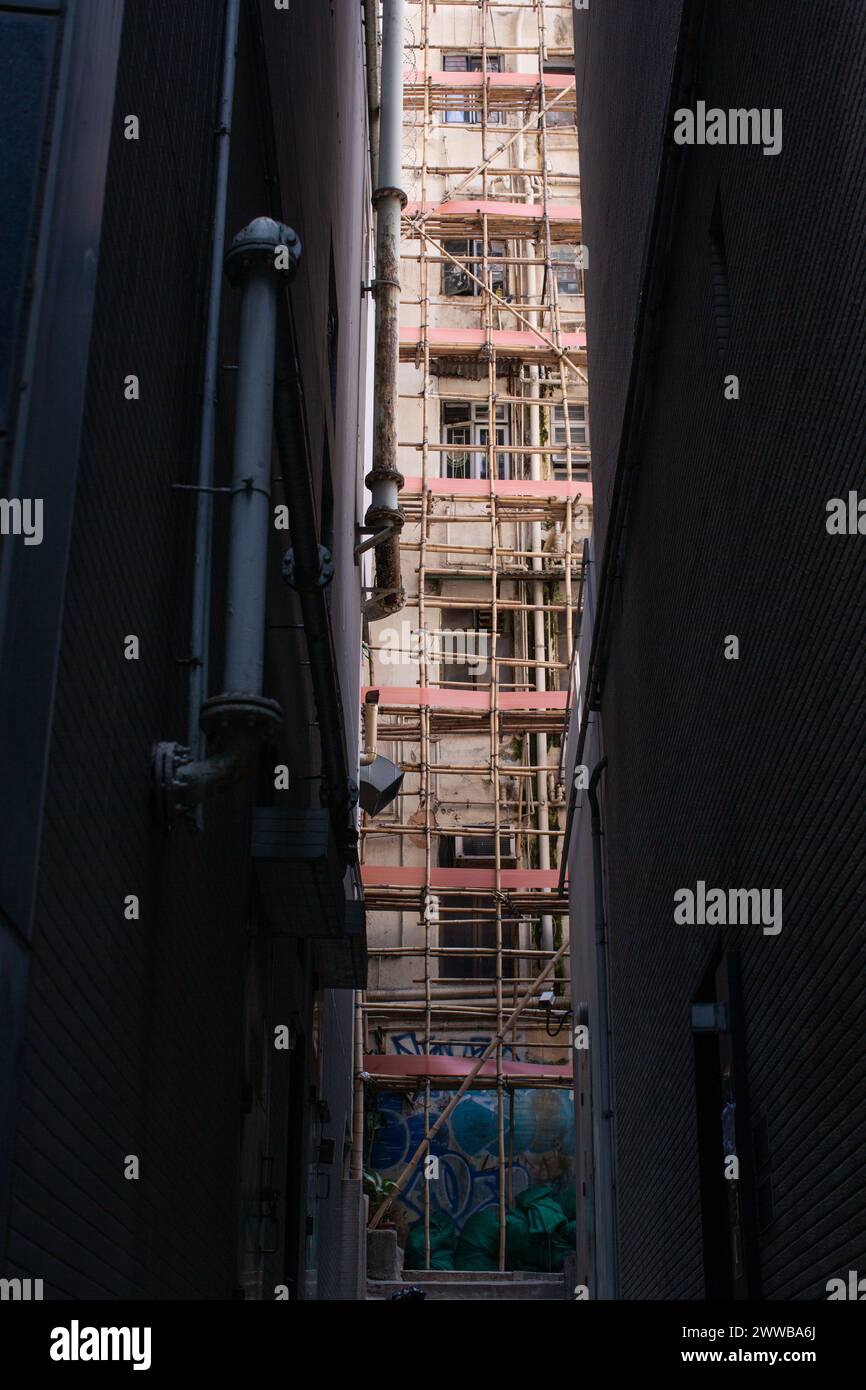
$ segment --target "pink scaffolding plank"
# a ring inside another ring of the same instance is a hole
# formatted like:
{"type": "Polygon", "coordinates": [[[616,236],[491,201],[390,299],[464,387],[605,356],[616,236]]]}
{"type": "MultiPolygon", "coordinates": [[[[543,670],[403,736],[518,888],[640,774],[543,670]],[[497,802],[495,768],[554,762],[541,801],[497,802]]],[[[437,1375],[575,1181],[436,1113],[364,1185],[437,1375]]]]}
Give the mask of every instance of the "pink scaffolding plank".
{"type": "MultiPolygon", "coordinates": [[[[528,330],[492,330],[492,337],[495,350],[505,353],[512,350],[516,353],[551,352],[555,349],[538,334],[528,330]]],[[[444,328],[428,328],[427,335],[431,346],[450,345],[481,350],[486,336],[483,329],[448,327],[444,328]]],[[[566,352],[573,350],[584,351],[586,347],[586,332],[560,334],[561,349],[566,352]]],[[[400,328],[400,343],[405,346],[415,346],[421,343],[421,326],[406,326],[400,328]]]]}
{"type": "MultiPolygon", "coordinates": [[[[533,497],[565,499],[570,497],[579,498],[588,504],[592,503],[592,485],[590,481],[532,480],[517,480],[509,479],[493,481],[493,493],[497,496],[533,497]]],[[[484,479],[436,477],[427,477],[427,488],[431,493],[486,498],[490,493],[490,483],[484,479]]],[[[402,491],[413,494],[421,492],[421,477],[415,475],[406,477],[402,491]]]]}
{"type": "MultiPolygon", "coordinates": [[[[477,1063],[472,1057],[457,1057],[441,1055],[364,1054],[364,1070],[369,1073],[385,1076],[433,1076],[466,1077],[477,1063]]],[[[562,1064],[518,1062],[502,1059],[502,1073],[507,1076],[533,1077],[537,1079],[572,1079],[571,1063],[562,1064]]],[[[497,1071],[495,1060],[491,1059],[483,1064],[477,1075],[485,1077],[496,1077],[497,1071]]]]}
{"type": "Polygon", "coordinates": [[[512,692],[499,691],[499,709],[565,709],[567,704],[567,691],[548,690],[544,691],[512,692]]]}
{"type": "MultiPolygon", "coordinates": [[[[543,204],[494,200],[486,200],[476,197],[462,199],[408,204],[405,210],[405,216],[411,218],[421,212],[436,212],[438,216],[481,216],[486,214],[492,219],[539,220],[544,216],[543,204]]],[[[550,203],[549,208],[549,218],[551,222],[581,222],[581,207],[579,202],[565,203],[550,203]]]]}
{"type": "MultiPolygon", "coordinates": [[[[424,866],[401,866],[364,863],[361,867],[363,884],[373,886],[392,885],[397,886],[422,887],[424,883],[424,866]]],[[[489,869],[441,868],[436,866],[431,868],[430,886],[444,888],[495,889],[495,870],[489,869]]],[[[557,889],[559,881],[559,870],[502,869],[500,874],[502,888],[557,889]]]]}
{"type": "MultiPolygon", "coordinates": [[[[485,75],[481,72],[470,72],[436,70],[428,74],[431,83],[438,87],[452,87],[461,90],[476,87],[481,88],[485,75]]],[[[488,72],[486,76],[490,87],[535,89],[539,84],[539,74],[531,72],[488,72]]],[[[544,73],[544,88],[552,90],[561,90],[574,85],[575,77],[568,73],[544,73]]],[[[404,85],[411,86],[423,85],[425,78],[423,69],[405,68],[404,73],[404,85]]]]}
{"type": "MultiPolygon", "coordinates": [[[[490,690],[473,690],[443,689],[435,687],[380,687],[363,687],[362,695],[366,696],[368,690],[378,688],[380,693],[380,705],[385,707],[394,706],[428,707],[432,709],[454,709],[484,711],[490,709],[490,690]]],[[[499,692],[499,709],[566,709],[567,692],[554,690],[547,691],[499,692]]]]}

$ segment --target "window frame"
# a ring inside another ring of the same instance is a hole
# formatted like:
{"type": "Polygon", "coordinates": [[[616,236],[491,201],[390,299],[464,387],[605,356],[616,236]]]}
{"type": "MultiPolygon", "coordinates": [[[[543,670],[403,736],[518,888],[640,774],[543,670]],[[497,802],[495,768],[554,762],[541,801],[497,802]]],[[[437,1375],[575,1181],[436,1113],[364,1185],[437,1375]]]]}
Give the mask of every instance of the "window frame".
{"type": "MultiPolygon", "coordinates": [[[[441,294],[448,298],[480,298],[484,291],[478,280],[483,280],[484,264],[484,238],[460,238],[448,238],[441,243],[448,254],[468,261],[474,257],[478,258],[465,267],[456,265],[450,261],[444,261],[442,267],[441,294]],[[449,284],[455,284],[456,288],[449,288],[449,284]]],[[[508,294],[507,264],[501,263],[507,255],[507,242],[500,238],[493,238],[488,241],[487,251],[488,265],[490,272],[490,290],[503,298],[508,294]]]]}
{"type": "MultiPolygon", "coordinates": [[[[496,924],[494,918],[479,916],[466,925],[457,926],[441,915],[438,919],[438,946],[443,947],[453,946],[482,950],[496,950],[496,924]]],[[[496,979],[496,957],[491,955],[483,957],[463,956],[438,956],[438,979],[451,979],[463,976],[475,979],[496,979]]],[[[469,893],[452,896],[449,903],[462,909],[461,920],[473,918],[475,910],[489,905],[484,895],[469,893]]],[[[503,948],[508,949],[519,949],[519,921],[502,920],[503,948]]],[[[511,957],[503,960],[503,978],[512,979],[517,977],[517,959],[511,957]]]]}
{"type": "MultiPolygon", "coordinates": [[[[441,443],[457,445],[453,458],[460,454],[467,461],[461,466],[469,471],[450,471],[455,465],[446,450],[442,452],[441,476],[449,478],[487,480],[488,401],[468,399],[464,402],[443,402],[440,419],[441,443]],[[447,411],[467,407],[467,413],[451,420],[446,419],[447,411]],[[468,437],[465,441],[449,438],[449,432],[466,429],[468,437]]],[[[506,449],[510,443],[511,431],[508,406],[494,403],[496,438],[496,449],[506,449]]],[[[497,476],[501,480],[511,476],[511,458],[500,453],[496,457],[497,476]]]]}
{"type": "Polygon", "coordinates": [[[551,254],[558,295],[565,295],[569,297],[581,297],[585,292],[584,269],[578,262],[579,247],[571,243],[555,243],[551,249],[551,254]],[[576,289],[567,288],[569,284],[577,285],[576,289]],[[566,281],[565,287],[561,282],[564,277],[566,281]],[[567,254],[573,252],[573,257],[567,254]]]}
{"type": "MultiPolygon", "coordinates": [[[[467,95],[466,99],[470,104],[464,108],[447,108],[442,112],[443,124],[450,124],[474,126],[481,125],[483,120],[483,106],[477,97],[467,95]]],[[[482,72],[483,55],[466,50],[442,53],[443,72],[482,72]],[[456,65],[462,60],[463,66],[456,65]]],[[[487,54],[487,72],[500,73],[504,70],[502,64],[503,54],[487,54]]],[[[504,112],[488,110],[488,126],[504,124],[504,112]]]]}
{"type": "MultiPolygon", "coordinates": [[[[565,129],[577,130],[576,90],[571,95],[570,104],[561,103],[545,114],[546,129],[551,130],[565,129]]],[[[544,64],[542,76],[547,75],[566,75],[574,77],[574,69],[567,63],[548,62],[544,64]]]]}
{"type": "MultiPolygon", "coordinates": [[[[572,446],[585,448],[589,446],[589,429],[588,408],[586,402],[568,402],[569,420],[574,411],[581,411],[581,418],[571,423],[571,440],[572,446]],[[575,429],[583,432],[583,439],[575,438],[575,429]]],[[[565,446],[565,419],[563,404],[553,404],[550,424],[552,445],[560,444],[565,446]],[[561,429],[562,438],[557,437],[561,429]]],[[[553,478],[560,481],[566,480],[566,468],[567,458],[566,453],[550,455],[553,478]]],[[[572,464],[573,471],[582,466],[581,462],[573,459],[572,464]]]]}

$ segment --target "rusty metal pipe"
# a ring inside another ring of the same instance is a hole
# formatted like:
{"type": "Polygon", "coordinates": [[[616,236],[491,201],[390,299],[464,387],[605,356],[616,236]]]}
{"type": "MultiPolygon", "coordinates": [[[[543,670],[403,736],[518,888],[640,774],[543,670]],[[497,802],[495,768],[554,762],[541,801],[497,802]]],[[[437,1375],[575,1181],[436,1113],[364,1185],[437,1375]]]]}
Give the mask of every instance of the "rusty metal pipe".
{"type": "Polygon", "coordinates": [[[376,760],[378,749],[378,712],[379,690],[371,690],[366,694],[364,706],[364,745],[359,756],[359,766],[371,766],[376,760]]]}
{"type": "Polygon", "coordinates": [[[368,112],[370,142],[371,172],[374,187],[377,187],[377,177],[379,134],[379,111],[378,34],[378,0],[364,0],[364,22],[368,112]]]}
{"type": "Polygon", "coordinates": [[[405,519],[398,505],[398,493],[405,480],[397,468],[397,435],[400,283],[400,220],[407,200],[402,184],[403,75],[405,13],[404,0],[383,0],[382,55],[377,186],[373,199],[377,209],[376,260],[374,291],[376,310],[374,368],[373,466],[365,481],[372,495],[364,524],[374,532],[390,529],[390,536],[375,548],[375,589],[365,608],[368,618],[382,618],[401,610],[406,600],[401,576],[399,536],[405,519]]]}

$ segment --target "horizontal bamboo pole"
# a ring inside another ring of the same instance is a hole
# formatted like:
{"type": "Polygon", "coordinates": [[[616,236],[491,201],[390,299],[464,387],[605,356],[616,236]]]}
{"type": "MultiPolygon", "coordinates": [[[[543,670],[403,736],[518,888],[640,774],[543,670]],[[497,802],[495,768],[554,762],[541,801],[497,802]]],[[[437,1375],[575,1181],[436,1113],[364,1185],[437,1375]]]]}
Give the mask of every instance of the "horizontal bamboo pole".
{"type": "MultiPolygon", "coordinates": [[[[486,0],[486,8],[490,10],[500,9],[521,10],[536,13],[540,5],[545,11],[550,10],[560,11],[571,10],[571,0],[486,0]]],[[[433,0],[436,5],[458,8],[462,7],[478,9],[480,0],[433,0]]],[[[407,4],[422,5],[425,0],[407,0],[407,4]]],[[[537,45],[533,52],[537,51],[537,45]]]]}
{"type": "MultiPolygon", "coordinates": [[[[407,262],[419,262],[424,261],[428,264],[456,264],[462,267],[479,263],[480,255],[453,256],[449,253],[440,256],[432,255],[426,255],[422,252],[417,254],[401,253],[401,260],[407,262]]],[[[512,256],[495,256],[496,265],[522,265],[542,267],[547,267],[547,262],[545,258],[512,256]]]]}
{"type": "MultiPolygon", "coordinates": [[[[475,774],[487,777],[493,773],[491,764],[479,765],[442,765],[432,762],[428,765],[431,772],[437,775],[460,775],[475,774]]],[[[539,772],[556,772],[555,765],[520,765],[500,764],[500,774],[504,776],[531,776],[539,772]]],[[[401,762],[402,771],[420,772],[422,764],[414,762],[401,762]]]]}
{"type": "MultiPolygon", "coordinates": [[[[364,828],[365,835],[373,834],[419,836],[423,838],[425,831],[424,826],[405,824],[394,825],[367,824],[364,828]]],[[[553,838],[563,835],[564,829],[541,829],[527,825],[517,830],[502,831],[502,835],[510,839],[514,836],[553,838]]],[[[430,827],[429,834],[435,838],[451,837],[461,834],[473,834],[472,828],[458,826],[456,827],[430,827]]],[[[554,767],[550,771],[557,771],[554,767]]]]}
{"type": "Polygon", "coordinates": [[[567,446],[563,443],[542,446],[505,444],[493,446],[491,450],[489,445],[479,445],[429,442],[425,446],[422,441],[414,441],[400,440],[398,447],[419,451],[425,447],[432,453],[448,452],[457,455],[485,455],[490,451],[495,457],[508,454],[535,455],[565,454],[570,446],[571,454],[589,457],[591,451],[588,445],[574,444],[567,446]]]}
{"type": "MultiPolygon", "coordinates": [[[[457,1002],[427,1003],[424,999],[369,1003],[365,1011],[368,1015],[385,1017],[394,1014],[404,1017],[419,1015],[423,1016],[429,1011],[434,1014],[457,1018],[497,1018],[497,1010],[494,1004],[489,1007],[480,1005],[462,1006],[457,1002]]],[[[545,1009],[531,1010],[526,1011],[526,1018],[544,1023],[549,1015],[545,1009]]]]}
{"type": "MultiPolygon", "coordinates": [[[[574,1083],[572,1078],[560,1079],[556,1078],[510,1077],[505,1075],[499,1083],[495,1079],[483,1080],[477,1083],[478,1089],[494,1089],[500,1084],[505,1092],[528,1089],[537,1090],[551,1089],[572,1091],[574,1083]]],[[[387,1090],[404,1091],[409,1087],[413,1089],[417,1088],[419,1081],[418,1075],[406,1074],[394,1076],[376,1075],[375,1082],[377,1090],[387,1090]]],[[[435,1077],[436,1090],[448,1090],[455,1083],[453,1078],[443,1077],[435,1077]]]]}
{"type": "MultiPolygon", "coordinates": [[[[449,401],[461,403],[466,402],[471,404],[486,403],[487,397],[473,394],[469,392],[440,392],[431,395],[430,400],[449,401]]],[[[539,399],[541,406],[560,405],[567,399],[569,404],[587,404],[587,396],[567,395],[561,394],[557,396],[544,396],[539,399]]],[[[510,404],[520,406],[527,406],[538,404],[532,398],[523,396],[495,395],[494,404],[510,404]]],[[[419,402],[424,393],[420,392],[400,392],[399,400],[419,402]]],[[[467,382],[468,387],[475,383],[467,382]]],[[[544,385],[543,381],[539,384],[544,385]]]]}
{"type": "MultiPolygon", "coordinates": [[[[435,48],[439,53],[454,52],[465,54],[466,46],[458,46],[446,44],[426,44],[415,42],[407,42],[405,48],[411,50],[422,50],[426,48],[435,48]]],[[[497,54],[509,53],[514,54],[527,54],[538,55],[538,45],[528,46],[505,46],[498,44],[490,44],[497,54]]],[[[549,58],[573,58],[574,54],[573,49],[548,47],[546,51],[549,58]]],[[[518,4],[507,8],[521,8],[518,4]]],[[[448,0],[441,0],[441,3],[448,3],[448,0]]]]}
{"type": "MultiPolygon", "coordinates": [[[[430,954],[434,956],[471,956],[496,958],[497,952],[495,948],[448,947],[429,947],[430,954]]],[[[368,947],[368,955],[380,957],[424,957],[426,951],[424,945],[417,947],[368,947]]],[[[535,960],[549,958],[552,952],[532,949],[503,948],[502,954],[510,958],[535,960]]],[[[420,926],[425,925],[419,920],[415,925],[420,926]]]]}

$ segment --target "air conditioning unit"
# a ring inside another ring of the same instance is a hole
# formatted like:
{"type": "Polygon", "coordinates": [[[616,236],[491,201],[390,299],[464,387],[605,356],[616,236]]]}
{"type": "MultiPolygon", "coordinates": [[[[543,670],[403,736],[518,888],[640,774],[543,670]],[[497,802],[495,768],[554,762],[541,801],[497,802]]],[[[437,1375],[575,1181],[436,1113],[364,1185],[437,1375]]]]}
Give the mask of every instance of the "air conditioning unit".
{"type": "MultiPolygon", "coordinates": [[[[455,864],[467,867],[495,867],[495,833],[492,827],[467,828],[462,834],[455,836],[454,845],[455,864]]],[[[516,867],[515,841],[513,833],[507,828],[500,828],[500,867],[516,867]]]]}

